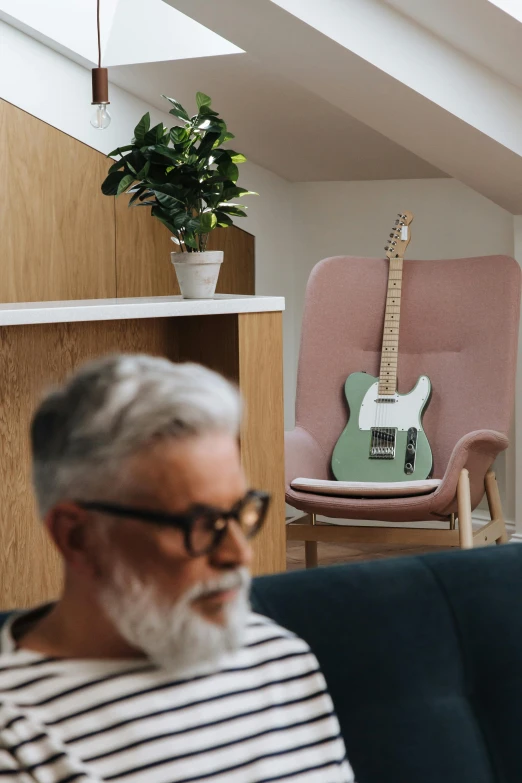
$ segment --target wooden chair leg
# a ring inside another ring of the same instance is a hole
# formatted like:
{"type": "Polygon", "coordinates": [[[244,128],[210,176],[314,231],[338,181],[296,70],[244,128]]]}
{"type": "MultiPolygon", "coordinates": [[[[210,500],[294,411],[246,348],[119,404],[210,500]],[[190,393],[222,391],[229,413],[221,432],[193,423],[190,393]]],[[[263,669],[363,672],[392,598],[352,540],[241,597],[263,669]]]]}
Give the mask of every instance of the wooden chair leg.
{"type": "Polygon", "coordinates": [[[468,469],[463,469],[460,474],[457,489],[458,516],[460,548],[465,549],[473,548],[473,534],[472,521],[471,500],[469,474],[468,469]]]}
{"type": "Polygon", "coordinates": [[[497,544],[508,542],[508,537],[505,525],[505,521],[495,473],[489,470],[485,478],[485,488],[491,521],[499,523],[500,530],[498,531],[496,541],[497,544]]]}
{"type": "MultiPolygon", "coordinates": [[[[318,541],[305,541],[305,568],[313,568],[318,566],[318,541]]],[[[311,524],[314,525],[316,524],[316,515],[311,513],[311,524]]]]}

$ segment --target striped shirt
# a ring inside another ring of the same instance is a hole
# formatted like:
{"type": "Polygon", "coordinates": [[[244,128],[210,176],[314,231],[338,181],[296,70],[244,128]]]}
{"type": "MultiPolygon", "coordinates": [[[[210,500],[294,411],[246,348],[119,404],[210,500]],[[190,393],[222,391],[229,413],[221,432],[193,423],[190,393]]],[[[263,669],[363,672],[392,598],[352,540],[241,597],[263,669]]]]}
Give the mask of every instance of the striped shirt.
{"type": "Polygon", "coordinates": [[[353,780],[329,694],[316,659],[305,642],[266,618],[250,614],[244,646],[225,661],[213,673],[174,680],[170,674],[146,661],[82,660],[50,658],[28,650],[16,650],[8,623],[0,635],[0,780],[21,783],[94,783],[101,780],[134,783],[268,783],[272,781],[307,783],[349,783],[353,780]]]}

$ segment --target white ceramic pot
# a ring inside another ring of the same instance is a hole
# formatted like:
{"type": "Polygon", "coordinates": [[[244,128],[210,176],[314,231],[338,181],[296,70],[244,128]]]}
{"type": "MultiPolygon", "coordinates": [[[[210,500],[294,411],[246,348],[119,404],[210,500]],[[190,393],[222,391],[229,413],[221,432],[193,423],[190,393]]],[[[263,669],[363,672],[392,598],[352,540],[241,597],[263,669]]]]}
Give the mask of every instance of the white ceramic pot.
{"type": "Polygon", "coordinates": [[[207,251],[193,253],[181,252],[171,252],[171,261],[174,266],[183,299],[210,299],[214,297],[221,264],[223,260],[223,251],[207,251]]]}

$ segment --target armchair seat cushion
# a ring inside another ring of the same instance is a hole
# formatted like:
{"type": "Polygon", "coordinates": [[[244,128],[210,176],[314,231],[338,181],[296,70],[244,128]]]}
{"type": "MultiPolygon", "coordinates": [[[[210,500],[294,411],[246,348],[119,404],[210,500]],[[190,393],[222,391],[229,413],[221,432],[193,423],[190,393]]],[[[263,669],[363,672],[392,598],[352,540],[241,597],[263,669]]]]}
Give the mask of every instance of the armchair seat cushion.
{"type": "Polygon", "coordinates": [[[428,494],[435,491],[441,483],[441,479],[432,479],[396,482],[365,482],[335,481],[298,477],[291,482],[291,487],[297,490],[331,496],[372,498],[377,497],[385,498],[394,497],[405,497],[428,494]]]}

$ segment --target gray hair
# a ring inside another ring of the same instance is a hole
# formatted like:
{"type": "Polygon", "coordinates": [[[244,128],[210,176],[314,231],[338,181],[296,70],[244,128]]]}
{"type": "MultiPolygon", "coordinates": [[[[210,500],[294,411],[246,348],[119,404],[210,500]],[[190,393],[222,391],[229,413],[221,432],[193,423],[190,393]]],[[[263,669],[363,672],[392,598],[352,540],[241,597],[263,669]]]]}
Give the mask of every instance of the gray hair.
{"type": "Polygon", "coordinates": [[[93,499],[93,495],[118,480],[122,465],[126,459],[158,438],[168,437],[179,438],[215,431],[222,431],[238,436],[241,415],[241,406],[238,391],[220,375],[197,364],[175,364],[165,359],[142,355],[115,355],[88,363],[68,379],[64,385],[48,393],[36,411],[31,426],[34,485],[40,512],[43,517],[58,501],[66,499],[93,499]]]}

